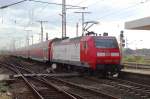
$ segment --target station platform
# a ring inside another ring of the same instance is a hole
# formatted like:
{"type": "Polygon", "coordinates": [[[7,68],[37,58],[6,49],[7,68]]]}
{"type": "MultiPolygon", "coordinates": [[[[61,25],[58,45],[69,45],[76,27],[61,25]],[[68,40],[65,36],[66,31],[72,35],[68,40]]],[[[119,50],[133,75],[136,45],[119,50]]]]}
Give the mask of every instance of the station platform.
{"type": "Polygon", "coordinates": [[[130,69],[126,68],[121,70],[124,72],[135,73],[137,74],[150,75],[150,70],[146,70],[138,69],[130,69]]]}

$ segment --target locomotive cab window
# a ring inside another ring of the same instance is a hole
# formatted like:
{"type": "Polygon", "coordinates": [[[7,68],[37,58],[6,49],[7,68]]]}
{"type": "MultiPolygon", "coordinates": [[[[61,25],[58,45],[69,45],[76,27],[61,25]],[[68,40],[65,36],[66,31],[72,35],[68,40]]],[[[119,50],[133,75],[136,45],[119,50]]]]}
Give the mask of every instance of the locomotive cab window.
{"type": "Polygon", "coordinates": [[[95,38],[95,44],[96,48],[118,48],[118,44],[116,39],[105,39],[95,38]]]}

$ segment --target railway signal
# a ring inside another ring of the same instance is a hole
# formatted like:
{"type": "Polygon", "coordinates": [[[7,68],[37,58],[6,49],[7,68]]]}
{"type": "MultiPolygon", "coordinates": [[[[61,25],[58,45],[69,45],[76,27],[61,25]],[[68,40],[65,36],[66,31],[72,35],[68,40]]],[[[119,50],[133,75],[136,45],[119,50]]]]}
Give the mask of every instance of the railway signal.
{"type": "Polygon", "coordinates": [[[120,46],[121,48],[125,47],[125,41],[124,37],[124,33],[123,29],[120,33],[120,46]]]}
{"type": "MultiPolygon", "coordinates": [[[[123,59],[123,49],[125,46],[124,31],[122,31],[124,30],[120,31],[120,52],[123,59]]],[[[121,59],[121,63],[122,65],[122,61],[121,59]]]]}

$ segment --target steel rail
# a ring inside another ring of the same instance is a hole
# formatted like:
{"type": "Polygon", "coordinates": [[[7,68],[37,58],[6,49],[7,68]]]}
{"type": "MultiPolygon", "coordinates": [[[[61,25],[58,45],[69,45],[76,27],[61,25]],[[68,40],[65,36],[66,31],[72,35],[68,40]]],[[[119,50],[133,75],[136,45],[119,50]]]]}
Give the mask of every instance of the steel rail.
{"type": "Polygon", "coordinates": [[[58,81],[62,83],[76,87],[80,89],[86,90],[91,92],[94,93],[98,94],[109,99],[118,99],[118,98],[109,94],[102,92],[92,89],[82,86],[79,85],[71,82],[62,80],[62,79],[51,77],[48,78],[53,79],[56,81],[58,81]]]}
{"type": "MultiPolygon", "coordinates": [[[[27,79],[18,69],[18,68],[27,72],[32,73],[34,73],[30,71],[32,70],[28,71],[29,70],[22,67],[16,66],[13,64],[4,63],[0,63],[2,65],[16,73],[20,75],[21,75],[21,77],[26,83],[29,87],[31,90],[32,88],[32,90],[37,97],[39,99],[44,99],[44,98],[36,89],[27,79]],[[10,65],[12,66],[7,66],[10,65]]],[[[53,84],[52,83],[44,82],[45,80],[44,79],[40,80],[40,77],[36,78],[37,77],[32,77],[32,78],[41,82],[56,89],[58,91],[66,95],[68,98],[73,99],[77,99],[77,98],[70,94],[62,90],[61,90],[53,84]]],[[[81,97],[80,99],[82,99],[81,97]]]]}
{"type": "MultiPolygon", "coordinates": [[[[113,87],[120,89],[118,88],[122,89],[122,87],[125,91],[126,90],[128,89],[130,94],[130,92],[135,92],[136,93],[142,97],[143,96],[150,97],[150,95],[148,95],[150,91],[149,87],[150,89],[150,86],[144,85],[143,85],[129,81],[124,80],[115,78],[111,78],[107,79],[111,81],[105,82],[103,83],[105,83],[109,85],[115,86],[113,87]],[[128,87],[128,86],[132,86],[133,87],[128,87]],[[145,92],[146,93],[143,92],[144,90],[145,92]]],[[[98,82],[103,82],[99,80],[95,78],[87,78],[86,76],[86,79],[92,80],[98,82]]]]}
{"type": "Polygon", "coordinates": [[[136,88],[132,88],[135,90],[139,90],[149,92],[150,92],[150,86],[142,84],[136,83],[131,81],[120,79],[111,78],[111,80],[116,81],[120,83],[127,84],[132,86],[136,88]],[[141,89],[139,89],[139,88],[140,88],[141,89]],[[144,89],[145,90],[143,90],[143,89],[144,89]]]}
{"type": "Polygon", "coordinates": [[[134,86],[144,87],[150,89],[150,86],[138,83],[137,83],[130,81],[121,79],[111,78],[110,79],[112,80],[121,82],[131,84],[134,86]]]}
{"type": "MultiPolygon", "coordinates": [[[[112,99],[119,99],[109,94],[107,94],[103,92],[98,91],[88,88],[83,87],[76,84],[70,82],[66,82],[59,79],[59,81],[57,78],[57,81],[68,84],[70,85],[78,88],[81,89],[92,92],[93,93],[95,93],[107,98],[112,99]]],[[[40,79],[38,79],[34,77],[33,78],[44,83],[48,83],[49,85],[54,87],[59,90],[61,88],[57,88],[59,87],[49,82],[44,78],[40,79]]],[[[73,94],[71,95],[76,96],[81,99],[85,99],[83,97],[77,94],[71,93],[69,94],[73,94]]],[[[18,67],[21,69],[23,69],[31,73],[34,73],[26,69],[18,67]]],[[[52,78],[56,80],[56,78],[52,77],[52,78]]],[[[18,64],[21,66],[24,66],[20,64],[18,64]]],[[[67,94],[70,92],[66,92],[67,94]]],[[[40,78],[39,76],[38,78],[40,78]]],[[[62,90],[61,89],[61,91],[62,91],[62,90]]]]}
{"type": "Polygon", "coordinates": [[[63,92],[68,95],[72,97],[74,98],[72,99],[84,99],[84,98],[78,95],[74,94],[70,94],[67,92],[59,88],[59,87],[52,83],[47,80],[48,79],[43,78],[39,79],[34,77],[33,78],[41,82],[53,87],[61,92],[63,92]],[[73,97],[75,96],[79,97],[77,98],[73,97]]]}
{"type": "Polygon", "coordinates": [[[131,87],[122,86],[125,87],[129,89],[130,89],[131,92],[139,93],[137,94],[140,95],[140,97],[144,97],[143,96],[147,98],[150,98],[150,86],[146,85],[139,84],[134,82],[129,81],[120,79],[111,78],[110,80],[117,82],[121,84],[123,84],[133,86],[131,87]]]}
{"type": "MultiPolygon", "coordinates": [[[[43,83],[47,84],[48,86],[50,86],[54,88],[60,92],[72,98],[71,99],[77,99],[76,97],[78,97],[79,99],[85,99],[79,96],[74,94],[70,94],[68,92],[65,91],[60,89],[60,88],[53,84],[47,81],[46,79],[38,76],[37,77],[32,77],[34,79],[43,83]],[[75,97],[75,96],[77,96],[75,97]]],[[[24,70],[30,73],[34,74],[34,72],[26,68],[21,67],[17,66],[17,68],[24,70]]],[[[22,64],[17,63],[18,65],[23,66],[22,64]]]]}
{"type": "Polygon", "coordinates": [[[32,91],[38,99],[43,99],[45,98],[41,95],[40,94],[34,87],[27,79],[28,78],[25,78],[21,72],[17,69],[18,68],[14,66],[16,65],[10,64],[14,69],[12,70],[14,71],[18,74],[21,75],[22,79],[24,80],[27,85],[32,91]]]}

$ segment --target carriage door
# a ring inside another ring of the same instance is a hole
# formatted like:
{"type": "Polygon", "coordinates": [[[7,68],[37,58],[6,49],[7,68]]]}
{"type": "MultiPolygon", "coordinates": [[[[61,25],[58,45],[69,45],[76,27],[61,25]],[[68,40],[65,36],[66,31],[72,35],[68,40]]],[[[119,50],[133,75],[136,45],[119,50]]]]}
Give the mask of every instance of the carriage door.
{"type": "Polygon", "coordinates": [[[46,61],[48,60],[48,49],[47,48],[43,48],[43,60],[46,61]]]}
{"type": "Polygon", "coordinates": [[[87,58],[88,52],[87,54],[88,50],[88,46],[87,41],[83,41],[82,44],[81,57],[83,62],[87,62],[87,58]]]}

